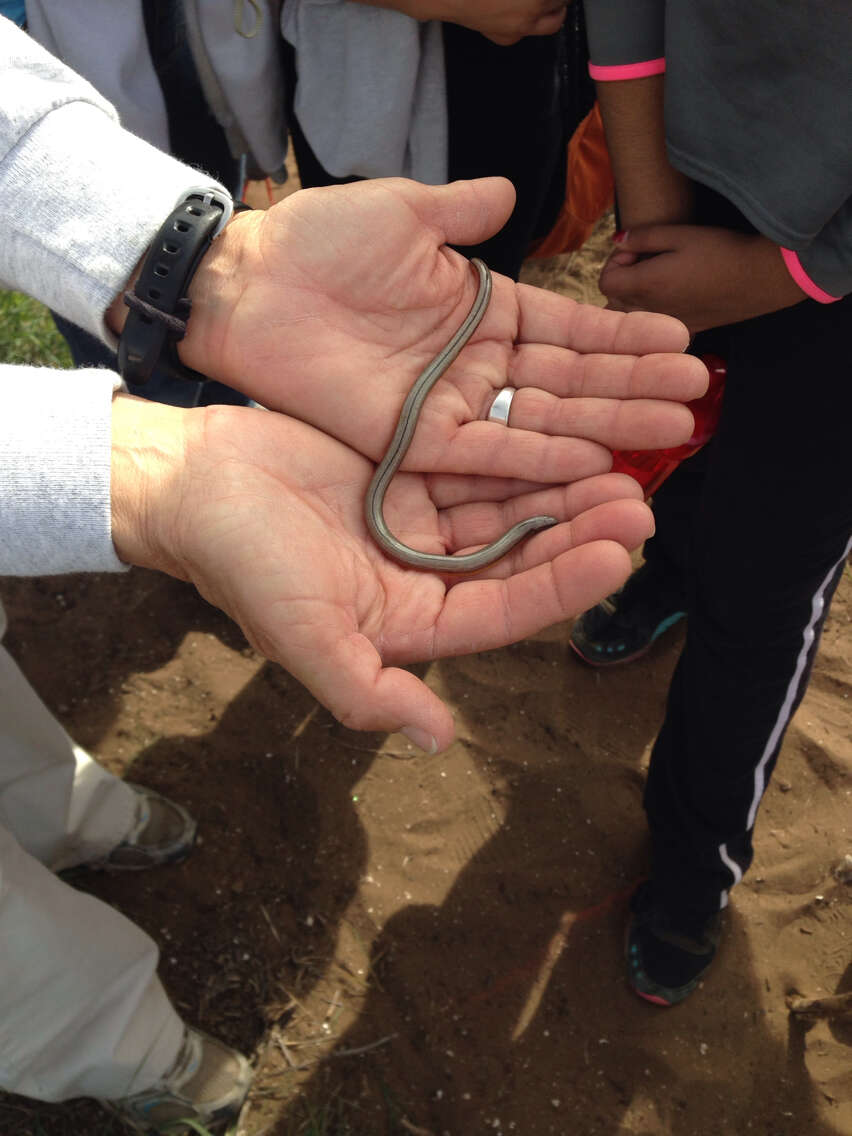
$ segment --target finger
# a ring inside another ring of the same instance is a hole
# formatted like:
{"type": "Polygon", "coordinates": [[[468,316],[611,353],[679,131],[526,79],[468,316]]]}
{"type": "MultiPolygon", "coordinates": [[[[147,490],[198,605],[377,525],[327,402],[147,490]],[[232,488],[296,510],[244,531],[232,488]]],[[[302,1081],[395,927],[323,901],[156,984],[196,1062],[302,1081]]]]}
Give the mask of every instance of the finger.
{"type": "Polygon", "coordinates": [[[539,388],[564,398],[587,396],[609,399],[625,399],[646,398],[689,401],[705,393],[709,381],[706,366],[695,356],[668,353],[640,355],[581,354],[564,348],[527,343],[516,350],[510,363],[508,379],[509,385],[519,388],[512,404],[510,418],[511,424],[536,429],[515,418],[521,411],[520,400],[521,388],[539,388]]]}
{"type": "Polygon", "coordinates": [[[509,218],[515,203],[515,191],[510,181],[499,176],[472,180],[461,180],[442,186],[431,186],[409,183],[404,190],[422,221],[437,232],[439,243],[470,245],[478,244],[498,232],[509,218]]]}
{"type": "Polygon", "coordinates": [[[645,269],[652,258],[643,258],[635,257],[633,263],[624,263],[613,258],[606,263],[600,273],[598,284],[604,295],[608,295],[612,288],[619,292],[633,284],[637,279],[641,279],[645,274],[645,269]]]}
{"type": "Polygon", "coordinates": [[[654,286],[657,275],[658,259],[645,258],[632,267],[623,268],[609,264],[600,276],[599,288],[608,301],[608,308],[614,310],[616,306],[623,312],[638,314],[646,314],[662,305],[658,289],[654,286]]]}
{"type": "Polygon", "coordinates": [[[436,626],[432,645],[435,656],[446,656],[490,649],[531,636],[543,629],[586,610],[619,588],[629,576],[632,567],[630,556],[619,543],[600,541],[564,552],[554,559],[504,579],[466,580],[451,588],[436,626]]]}
{"type": "MultiPolygon", "coordinates": [[[[473,503],[491,503],[500,504],[513,498],[522,496],[531,498],[542,491],[561,493],[565,496],[565,520],[603,501],[625,498],[641,499],[643,495],[633,478],[621,473],[607,473],[578,480],[569,485],[556,487],[514,479],[478,478],[468,476],[438,475],[429,478],[429,495],[434,505],[440,510],[473,503]]],[[[549,512],[544,509],[535,511],[549,512]]]]}
{"type": "Polygon", "coordinates": [[[682,352],[689,344],[689,332],[679,320],[658,313],[642,312],[624,314],[573,301],[566,297],[526,285],[517,285],[517,292],[520,309],[520,331],[518,343],[542,343],[571,348],[582,353],[610,352],[639,355],[657,352],[682,352]]]}
{"type": "MultiPolygon", "coordinates": [[[[442,474],[426,475],[429,496],[434,505],[440,509],[470,502],[501,502],[511,497],[551,488],[549,484],[531,482],[523,479],[494,477],[478,477],[474,475],[458,475],[448,473],[442,474]]],[[[574,484],[585,484],[590,478],[574,484]]],[[[602,473],[601,477],[610,476],[602,473]]]]}
{"type": "Polygon", "coordinates": [[[514,564],[506,566],[522,572],[557,557],[567,550],[568,540],[572,549],[602,541],[609,541],[619,544],[628,552],[633,552],[654,535],[655,527],[654,515],[649,505],[641,499],[622,499],[602,503],[594,506],[567,523],[570,531],[567,535],[559,530],[565,528],[564,524],[535,535],[540,541],[530,540],[516,551],[514,564]]]}
{"type": "Polygon", "coordinates": [[[637,263],[640,255],[620,248],[611,254],[604,269],[612,264],[621,267],[628,267],[637,263]]]}
{"type": "MultiPolygon", "coordinates": [[[[606,472],[611,468],[611,450],[593,441],[582,438],[547,436],[537,432],[506,427],[494,422],[472,421],[459,428],[450,444],[437,457],[433,451],[429,455],[429,473],[473,474],[481,476],[520,479],[544,484],[564,483],[606,472]]],[[[402,468],[410,472],[420,470],[416,438],[402,468]]]]}
{"type": "MultiPolygon", "coordinates": [[[[624,500],[608,501],[594,506],[574,518],[538,533],[522,542],[506,556],[485,569],[463,577],[455,575],[446,581],[450,586],[460,579],[498,578],[503,579],[554,560],[567,551],[600,541],[613,541],[629,551],[636,549],[654,533],[654,523],[652,511],[642,500],[624,500]]],[[[491,526],[464,524],[461,537],[477,532],[477,539],[468,545],[462,540],[455,547],[461,554],[491,542],[506,529],[498,523],[491,526]]],[[[520,521],[531,514],[516,510],[515,519],[520,521]]]]}
{"type": "Polygon", "coordinates": [[[532,545],[536,545],[533,562],[505,557],[506,566],[497,574],[504,576],[518,570],[521,562],[527,567],[581,544],[600,539],[612,539],[632,549],[649,537],[653,523],[649,510],[642,502],[642,489],[632,478],[626,477],[611,485],[605,477],[590,479],[591,487],[570,487],[540,491],[501,502],[473,502],[444,510],[438,518],[445,547],[451,550],[465,551],[491,543],[516,524],[533,516],[552,516],[563,523],[548,532],[555,534],[551,539],[537,544],[530,539],[518,548],[522,554],[532,545]]]}
{"type": "Polygon", "coordinates": [[[566,9],[564,6],[555,11],[540,17],[536,20],[529,34],[536,36],[543,36],[552,35],[559,31],[565,21],[566,9]]]}
{"type": "Polygon", "coordinates": [[[294,671],[320,702],[326,706],[343,725],[356,730],[402,730],[412,741],[429,752],[437,752],[451,744],[454,736],[453,718],[448,708],[419,678],[407,671],[384,666],[381,657],[369,639],[359,633],[327,635],[311,654],[309,677],[294,671]]]}
{"type": "MultiPolygon", "coordinates": [[[[647,399],[559,398],[534,388],[524,388],[514,397],[510,417],[510,428],[597,442],[609,449],[658,449],[683,444],[692,435],[694,427],[692,414],[686,407],[676,403],[647,399]]],[[[460,441],[465,438],[464,427],[459,433],[460,441]]]]}
{"type": "Polygon", "coordinates": [[[630,252],[638,256],[675,250],[682,244],[685,226],[657,225],[646,225],[636,227],[625,232],[618,245],[619,251],[630,252]]]}

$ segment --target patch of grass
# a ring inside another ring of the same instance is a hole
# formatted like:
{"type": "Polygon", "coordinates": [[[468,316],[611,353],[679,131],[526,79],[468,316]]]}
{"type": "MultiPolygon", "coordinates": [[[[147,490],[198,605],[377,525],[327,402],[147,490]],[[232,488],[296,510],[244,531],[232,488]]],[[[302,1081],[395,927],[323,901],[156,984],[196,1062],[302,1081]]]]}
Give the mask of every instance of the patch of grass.
{"type": "Polygon", "coordinates": [[[16,292],[0,290],[0,362],[48,366],[59,368],[72,367],[70,352],[54,324],[48,309],[38,302],[16,292]]]}

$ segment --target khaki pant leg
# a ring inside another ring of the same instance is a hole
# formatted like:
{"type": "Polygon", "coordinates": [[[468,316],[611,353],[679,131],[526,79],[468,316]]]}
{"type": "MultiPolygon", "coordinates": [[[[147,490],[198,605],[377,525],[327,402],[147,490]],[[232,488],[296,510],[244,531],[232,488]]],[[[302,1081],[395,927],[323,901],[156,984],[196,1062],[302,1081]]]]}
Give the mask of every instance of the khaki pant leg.
{"type": "MultiPolygon", "coordinates": [[[[56,871],[99,858],[116,846],[133,827],[136,808],[134,793],[126,784],[96,764],[66,733],[30,685],[4,647],[0,646],[0,821],[32,856],[56,871]]],[[[5,628],[5,614],[0,604],[0,639],[5,628]]]]}
{"type": "Polygon", "coordinates": [[[59,1101],[81,1096],[114,1099],[148,1088],[173,1065],[182,1041],[184,1027],[155,974],[159,954],[156,945],[142,930],[99,900],[71,888],[21,848],[12,835],[0,827],[0,1089],[45,1101],[59,1101]]]}

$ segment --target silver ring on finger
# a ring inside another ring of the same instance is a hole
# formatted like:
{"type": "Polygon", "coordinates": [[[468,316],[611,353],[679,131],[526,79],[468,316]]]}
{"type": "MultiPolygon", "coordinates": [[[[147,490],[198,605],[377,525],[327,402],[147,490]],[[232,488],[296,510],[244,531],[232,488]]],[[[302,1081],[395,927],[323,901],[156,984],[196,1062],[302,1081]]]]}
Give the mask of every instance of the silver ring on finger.
{"type": "Polygon", "coordinates": [[[516,393],[516,389],[512,387],[508,386],[501,389],[494,398],[487,416],[487,420],[499,423],[508,426],[509,422],[509,415],[513,399],[516,393]]]}

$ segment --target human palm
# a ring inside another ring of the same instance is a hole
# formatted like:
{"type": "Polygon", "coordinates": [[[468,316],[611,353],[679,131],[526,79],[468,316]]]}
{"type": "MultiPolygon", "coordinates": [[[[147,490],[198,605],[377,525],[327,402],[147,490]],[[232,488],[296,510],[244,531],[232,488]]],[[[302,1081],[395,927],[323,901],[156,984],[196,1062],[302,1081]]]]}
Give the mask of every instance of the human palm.
{"type": "Polygon", "coordinates": [[[631,569],[628,551],[650,535],[653,525],[636,483],[619,475],[605,475],[568,487],[535,488],[523,483],[402,473],[389,490],[386,513],[391,526],[404,539],[424,550],[453,553],[492,539],[518,517],[546,511],[564,522],[537,536],[485,572],[461,580],[408,568],[388,560],[373,543],[363,519],[363,497],[373,463],[317,430],[282,415],[226,407],[186,413],[187,442],[179,475],[146,496],[165,511],[153,529],[164,534],[168,562],[147,561],[193,582],[202,594],[233,617],[259,652],[283,665],[344,723],[359,729],[400,729],[426,748],[444,748],[454,736],[450,711],[428,687],[399,664],[500,647],[583,610],[620,586],[631,569]]]}
{"type": "MultiPolygon", "coordinates": [[[[200,280],[188,337],[181,350],[187,361],[248,393],[264,405],[310,422],[375,461],[384,453],[411,383],[458,328],[475,299],[476,279],[466,259],[448,247],[446,242],[475,243],[499,228],[512,207],[512,188],[500,178],[435,188],[393,178],[297,193],[265,212],[236,217],[204,261],[208,287],[200,280]],[[211,279],[218,298],[206,304],[211,279]]],[[[702,393],[707,377],[699,362],[680,355],[688,339],[678,323],[654,314],[605,312],[495,275],[493,295],[483,321],[460,356],[428,398],[403,469],[563,482],[607,470],[610,449],[667,446],[683,441],[692,423],[684,407],[660,400],[686,401],[702,393]],[[484,420],[496,392],[507,384],[517,388],[509,428],[484,420]]]]}

